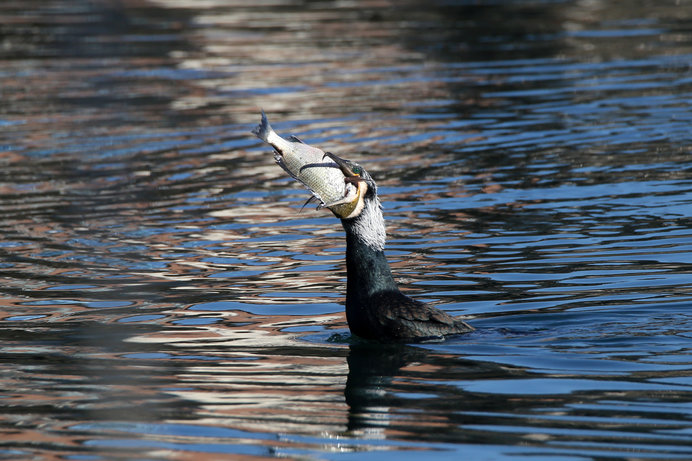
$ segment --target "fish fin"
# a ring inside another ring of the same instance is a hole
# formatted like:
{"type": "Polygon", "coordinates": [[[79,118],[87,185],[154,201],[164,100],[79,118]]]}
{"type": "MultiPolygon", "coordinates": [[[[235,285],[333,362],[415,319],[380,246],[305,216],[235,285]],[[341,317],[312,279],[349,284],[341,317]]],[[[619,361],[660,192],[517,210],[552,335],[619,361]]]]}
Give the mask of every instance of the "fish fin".
{"type": "MultiPolygon", "coordinates": [[[[306,202],[303,205],[300,210],[300,212],[309,204],[315,200],[318,200],[316,196],[312,195],[314,196],[310,196],[306,202]]],[[[319,204],[318,207],[319,209],[319,204]]]]}
{"type": "Polygon", "coordinates": [[[293,142],[297,142],[303,144],[305,144],[305,142],[301,140],[301,139],[296,136],[292,135],[290,135],[288,139],[293,142]]]}
{"type": "Polygon", "coordinates": [[[274,153],[274,157],[277,164],[290,176],[294,179],[302,183],[301,179],[296,176],[286,165],[284,161],[283,157],[279,152],[275,151],[274,153]]]}
{"type": "Polygon", "coordinates": [[[266,115],[262,109],[261,111],[261,123],[252,130],[253,134],[265,142],[268,142],[268,136],[274,131],[269,123],[266,115]]]}
{"type": "Polygon", "coordinates": [[[279,152],[275,151],[274,154],[274,158],[277,164],[292,177],[295,179],[297,179],[294,174],[290,171],[286,165],[285,165],[283,157],[279,152]]]}

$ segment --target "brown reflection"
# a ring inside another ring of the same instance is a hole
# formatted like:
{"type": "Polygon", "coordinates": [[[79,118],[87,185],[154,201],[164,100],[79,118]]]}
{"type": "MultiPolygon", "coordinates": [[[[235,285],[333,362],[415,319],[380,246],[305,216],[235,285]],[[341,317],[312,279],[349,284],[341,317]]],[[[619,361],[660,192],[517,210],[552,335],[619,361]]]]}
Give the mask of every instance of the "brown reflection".
{"type": "Polygon", "coordinates": [[[392,344],[387,345],[362,343],[364,344],[351,344],[347,360],[348,364],[348,376],[344,392],[346,402],[349,407],[347,429],[354,436],[363,436],[381,438],[385,438],[387,428],[390,424],[390,418],[389,414],[391,403],[387,401],[387,390],[402,367],[415,360],[419,360],[426,353],[415,348],[406,345],[392,344]]]}
{"type": "MultiPolygon", "coordinates": [[[[622,358],[612,358],[612,342],[631,329],[619,354],[631,358],[635,370],[621,384],[682,379],[675,367],[685,363],[685,345],[666,343],[688,325],[669,327],[659,305],[644,329],[645,319],[619,325],[606,341],[584,333],[594,318],[578,316],[579,329],[564,327],[571,319],[549,315],[575,306],[617,318],[641,301],[632,285],[592,271],[632,274],[646,296],[686,300],[688,221],[642,205],[610,215],[610,208],[580,195],[550,201],[561,185],[592,185],[688,178],[689,111],[684,96],[689,93],[690,11],[672,2],[495,2],[490,6],[465,2],[368,1],[267,5],[191,0],[121,1],[25,0],[1,3],[0,241],[0,368],[0,432],[7,456],[54,459],[93,455],[108,459],[127,449],[135,457],[218,458],[204,450],[220,445],[237,458],[232,447],[265,447],[260,455],[390,448],[385,444],[355,443],[368,438],[425,443],[441,442],[558,448],[640,446],[650,436],[649,455],[659,454],[667,432],[688,433],[685,393],[660,385],[661,391],[591,391],[538,396],[465,391],[462,382],[545,376],[546,360],[535,370],[463,360],[463,345],[444,354],[419,348],[301,342],[306,330],[323,335],[347,329],[335,292],[343,291],[343,243],[337,221],[310,210],[297,213],[306,193],[290,183],[248,133],[261,105],[292,133],[367,165],[382,187],[390,224],[395,272],[427,285],[434,297],[459,304],[480,299],[486,316],[528,308],[561,329],[522,347],[556,360],[550,348],[560,336],[574,335],[578,341],[559,348],[578,350],[595,343],[587,353],[622,366],[622,358]],[[270,316],[237,309],[214,311],[198,307],[213,301],[248,304],[248,309],[279,306],[270,316]],[[477,196],[499,196],[514,189],[537,190],[528,200],[509,196],[500,204],[467,204],[477,196]],[[306,302],[324,304],[314,316],[304,313],[306,302]],[[459,279],[473,283],[473,294],[461,293],[459,279]],[[667,370],[645,371],[664,360],[672,362],[667,370]],[[219,435],[213,429],[243,430],[243,434],[219,435]],[[623,135],[641,133],[638,142],[622,142],[623,135]],[[650,350],[667,351],[641,362],[650,350]],[[447,207],[433,208],[428,203],[442,199],[447,207]],[[675,275],[662,287],[652,281],[675,275]],[[604,228],[613,238],[597,238],[604,228]],[[601,431],[586,438],[581,431],[601,431]]],[[[686,203],[683,183],[671,185],[670,202],[686,203]]],[[[614,378],[592,374],[569,368],[569,373],[596,381],[614,378]]],[[[632,201],[632,194],[609,190],[612,201],[632,201]]],[[[506,350],[480,351],[501,364],[506,350]]],[[[643,201],[663,199],[647,192],[643,201]]]]}
{"type": "Polygon", "coordinates": [[[462,440],[463,436],[457,429],[458,419],[467,409],[484,406],[485,397],[473,396],[456,387],[454,381],[468,379],[496,378],[525,375],[522,369],[503,367],[493,363],[465,360],[455,355],[437,353],[422,347],[397,344],[355,343],[350,345],[348,357],[348,376],[344,391],[345,400],[349,407],[347,432],[354,437],[387,439],[415,437],[415,433],[427,433],[429,441],[462,440]]]}
{"type": "Polygon", "coordinates": [[[257,433],[340,433],[345,423],[345,408],[342,391],[346,374],[343,348],[308,344],[282,331],[291,328],[302,328],[320,322],[333,322],[333,318],[309,319],[292,316],[259,316],[237,311],[224,314],[224,321],[215,325],[190,329],[178,328],[131,338],[130,342],[171,349],[172,357],[181,356],[209,357],[209,361],[181,358],[181,366],[174,380],[176,389],[167,391],[178,399],[194,405],[194,411],[185,416],[181,415],[168,421],[181,423],[188,419],[198,424],[219,427],[231,427],[257,433]]]}

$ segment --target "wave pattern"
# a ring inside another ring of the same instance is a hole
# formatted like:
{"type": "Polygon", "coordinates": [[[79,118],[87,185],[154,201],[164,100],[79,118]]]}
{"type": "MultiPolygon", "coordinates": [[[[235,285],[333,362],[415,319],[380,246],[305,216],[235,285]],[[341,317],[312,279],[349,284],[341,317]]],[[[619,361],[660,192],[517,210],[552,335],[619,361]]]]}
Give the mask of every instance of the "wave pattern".
{"type": "Polygon", "coordinates": [[[353,455],[491,458],[690,459],[692,292],[689,284],[692,255],[690,155],[692,100],[690,13],[673,2],[632,2],[626,7],[598,1],[496,2],[487,7],[473,2],[241,2],[165,0],[106,3],[32,0],[2,3],[0,66],[0,389],[0,458],[302,458],[339,459],[353,455]],[[327,212],[300,208],[308,195],[275,167],[270,152],[249,134],[262,106],[277,129],[363,163],[378,181],[388,223],[388,256],[405,291],[471,321],[478,331],[437,345],[366,345],[349,336],[341,303],[345,286],[341,225],[327,212]]]}

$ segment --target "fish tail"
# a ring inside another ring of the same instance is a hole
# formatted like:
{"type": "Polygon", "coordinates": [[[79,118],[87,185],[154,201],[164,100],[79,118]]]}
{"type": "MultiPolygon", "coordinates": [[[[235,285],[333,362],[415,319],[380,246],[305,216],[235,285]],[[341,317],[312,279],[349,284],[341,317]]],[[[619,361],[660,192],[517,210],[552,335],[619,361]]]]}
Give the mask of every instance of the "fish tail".
{"type": "Polygon", "coordinates": [[[268,138],[274,131],[269,123],[265,113],[261,109],[261,123],[252,130],[252,133],[265,142],[269,142],[268,138]]]}

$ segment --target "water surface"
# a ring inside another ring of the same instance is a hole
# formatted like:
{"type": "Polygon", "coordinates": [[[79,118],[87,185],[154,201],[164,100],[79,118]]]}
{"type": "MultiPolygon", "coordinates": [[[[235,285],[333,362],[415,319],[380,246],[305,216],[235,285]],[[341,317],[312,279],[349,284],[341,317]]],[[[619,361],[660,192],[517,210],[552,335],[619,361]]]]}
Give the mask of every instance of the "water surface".
{"type": "Polygon", "coordinates": [[[0,456],[9,459],[250,459],[279,457],[321,459],[689,459],[692,455],[692,289],[692,157],[692,35],[686,2],[629,2],[626,7],[598,1],[496,2],[485,7],[471,2],[265,2],[248,5],[218,1],[36,2],[2,3],[0,67],[0,338],[0,456]],[[271,153],[249,134],[263,107],[277,130],[362,163],[378,182],[388,224],[390,262],[405,292],[473,323],[477,332],[441,343],[385,346],[361,343],[349,335],[343,312],[345,242],[340,225],[326,210],[300,209],[308,195],[273,163],[271,153]]]}

